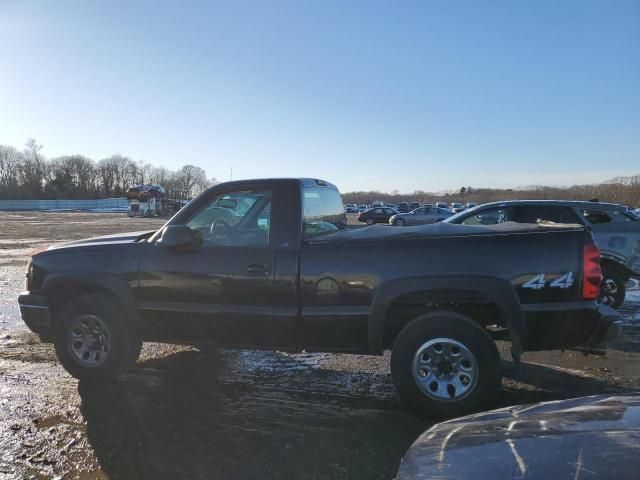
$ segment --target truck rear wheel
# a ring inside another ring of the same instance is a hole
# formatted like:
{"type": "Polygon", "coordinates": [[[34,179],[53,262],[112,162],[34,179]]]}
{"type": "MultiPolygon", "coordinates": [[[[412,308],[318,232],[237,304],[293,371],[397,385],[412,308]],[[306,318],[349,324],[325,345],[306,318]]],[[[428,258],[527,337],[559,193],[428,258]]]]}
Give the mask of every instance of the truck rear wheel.
{"type": "Polygon", "coordinates": [[[127,323],[123,313],[108,296],[99,294],[88,294],[75,298],[57,315],[55,323],[55,350],[60,363],[74,377],[85,380],[110,380],[118,378],[124,371],[135,363],[140,353],[142,343],[139,337],[135,334],[127,323]]]}
{"type": "Polygon", "coordinates": [[[429,313],[416,318],[403,329],[394,342],[391,358],[391,371],[395,387],[404,401],[411,407],[430,417],[452,417],[467,414],[482,408],[496,398],[501,384],[501,360],[495,342],[482,326],[465,316],[456,312],[443,311],[429,313]]]}

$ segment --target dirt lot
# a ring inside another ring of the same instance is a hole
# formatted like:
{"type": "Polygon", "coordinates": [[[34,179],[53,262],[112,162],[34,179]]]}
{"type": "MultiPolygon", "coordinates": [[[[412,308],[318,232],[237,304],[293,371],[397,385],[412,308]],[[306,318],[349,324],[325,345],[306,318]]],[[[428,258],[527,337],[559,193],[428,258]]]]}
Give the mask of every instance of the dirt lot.
{"type": "MultiPolygon", "coordinates": [[[[0,212],[0,443],[0,478],[177,478],[305,478],[392,479],[405,450],[431,422],[401,408],[389,376],[388,357],[318,354],[291,355],[282,353],[220,350],[204,353],[194,348],[147,344],[136,367],[119,382],[99,385],[76,381],[57,364],[52,347],[43,344],[21,324],[15,298],[23,286],[24,268],[29,252],[48,243],[116,232],[157,228],[163,222],[152,219],[130,219],[122,214],[0,212]]],[[[504,380],[498,406],[600,393],[640,390],[640,293],[635,291],[623,308],[627,321],[624,336],[606,357],[587,357],[571,352],[545,352],[526,355],[524,368],[517,374],[505,355],[504,380]]]]}

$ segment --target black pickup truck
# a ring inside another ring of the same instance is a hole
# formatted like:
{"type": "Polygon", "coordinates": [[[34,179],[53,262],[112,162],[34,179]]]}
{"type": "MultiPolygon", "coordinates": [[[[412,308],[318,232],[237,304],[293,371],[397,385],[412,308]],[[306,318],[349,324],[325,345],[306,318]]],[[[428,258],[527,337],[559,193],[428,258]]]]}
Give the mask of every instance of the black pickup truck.
{"type": "Polygon", "coordinates": [[[116,378],[137,361],[142,340],[268,349],[343,352],[378,355],[391,348],[391,374],[402,399],[432,416],[453,416],[482,408],[499,393],[502,366],[495,340],[509,340],[515,361],[523,351],[575,347],[598,352],[621,329],[618,313],[596,303],[601,275],[598,250],[587,227],[575,225],[536,225],[509,223],[487,226],[439,224],[398,229],[380,225],[348,230],[340,194],[333,184],[314,179],[270,179],[224,183],[210,188],[182,209],[158,231],[106,236],[57,245],[33,256],[27,270],[26,291],[18,297],[23,320],[46,341],[53,341],[60,362],[74,377],[95,380],[116,378]]]}

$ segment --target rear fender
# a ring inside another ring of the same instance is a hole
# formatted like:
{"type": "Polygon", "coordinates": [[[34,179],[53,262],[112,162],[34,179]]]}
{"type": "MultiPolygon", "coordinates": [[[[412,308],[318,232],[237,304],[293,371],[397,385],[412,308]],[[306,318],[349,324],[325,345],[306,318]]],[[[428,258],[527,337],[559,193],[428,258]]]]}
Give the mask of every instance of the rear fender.
{"type": "Polygon", "coordinates": [[[484,295],[497,305],[509,331],[514,358],[518,358],[527,347],[528,339],[528,331],[518,296],[510,283],[505,280],[482,276],[438,276],[436,277],[412,277],[393,280],[382,284],[378,289],[373,301],[368,328],[368,343],[369,349],[372,353],[379,354],[383,352],[383,340],[385,323],[387,319],[389,308],[393,301],[402,295],[420,291],[453,290],[471,292],[484,295]]]}

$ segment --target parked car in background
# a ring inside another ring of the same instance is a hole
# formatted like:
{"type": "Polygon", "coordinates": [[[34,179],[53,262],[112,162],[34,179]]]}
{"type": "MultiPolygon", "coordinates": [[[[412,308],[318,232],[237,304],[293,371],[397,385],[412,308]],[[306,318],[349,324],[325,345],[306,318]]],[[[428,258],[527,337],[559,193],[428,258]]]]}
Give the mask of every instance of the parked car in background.
{"type": "Polygon", "coordinates": [[[436,207],[441,208],[447,209],[448,207],[447,203],[446,202],[442,202],[438,201],[435,205],[436,207]]]}
{"type": "Polygon", "coordinates": [[[477,203],[473,202],[468,202],[467,201],[466,206],[467,209],[472,208],[477,206],[477,203]]]}
{"type": "Polygon", "coordinates": [[[418,438],[403,457],[396,480],[409,480],[445,478],[462,480],[526,478],[532,480],[593,478],[612,479],[636,479],[640,471],[640,457],[637,452],[640,435],[640,394],[624,395],[600,395],[527,405],[515,406],[467,416],[436,424],[418,438]]]}
{"type": "Polygon", "coordinates": [[[388,223],[390,217],[399,213],[397,210],[389,207],[376,207],[368,210],[359,214],[358,219],[359,222],[363,222],[368,225],[372,225],[378,223],[388,223]]]}
{"type": "Polygon", "coordinates": [[[396,226],[408,226],[428,224],[439,222],[453,215],[451,211],[445,209],[433,207],[420,207],[408,213],[400,213],[389,218],[389,224],[396,226]]]}
{"type": "Polygon", "coordinates": [[[425,207],[434,207],[434,204],[430,203],[426,203],[421,206],[425,207]]]}
{"type": "Polygon", "coordinates": [[[348,213],[358,213],[358,206],[355,204],[346,204],[345,207],[345,212],[348,213]]]}
{"type": "Polygon", "coordinates": [[[407,213],[410,211],[409,204],[406,202],[400,202],[397,207],[398,212],[403,213],[407,213]]]}
{"type": "Polygon", "coordinates": [[[461,203],[457,202],[453,202],[450,206],[450,210],[455,213],[458,213],[464,210],[465,208],[465,206],[461,203]]]}
{"type": "Polygon", "coordinates": [[[411,202],[409,206],[409,207],[411,211],[416,209],[422,206],[421,205],[419,202],[411,202]]]}
{"type": "Polygon", "coordinates": [[[358,212],[363,212],[369,209],[367,205],[359,205],[358,208],[358,212]]]}
{"type": "Polygon", "coordinates": [[[523,200],[487,203],[445,219],[449,223],[472,225],[488,225],[510,221],[522,223],[537,223],[541,221],[585,225],[590,227],[601,253],[602,261],[603,279],[600,297],[601,303],[617,308],[624,302],[626,291],[625,283],[632,277],[640,278],[640,217],[620,205],[599,202],[540,200],[523,200]]]}

